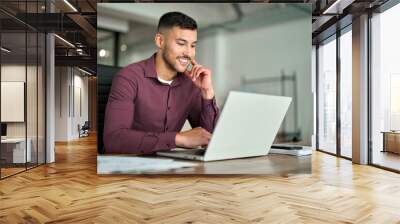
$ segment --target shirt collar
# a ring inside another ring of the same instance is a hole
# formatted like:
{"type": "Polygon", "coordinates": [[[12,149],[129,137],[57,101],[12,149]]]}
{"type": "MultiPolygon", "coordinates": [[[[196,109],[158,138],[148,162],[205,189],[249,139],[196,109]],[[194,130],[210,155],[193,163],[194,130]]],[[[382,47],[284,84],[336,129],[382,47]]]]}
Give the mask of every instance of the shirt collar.
{"type": "MultiPolygon", "coordinates": [[[[156,78],[158,78],[156,70],[155,62],[156,54],[158,53],[154,53],[152,56],[145,61],[145,77],[158,79],[156,78]]],[[[178,73],[171,85],[172,86],[177,86],[181,84],[185,79],[185,78],[184,74],[180,73],[178,73]]]]}
{"type": "Polygon", "coordinates": [[[157,80],[157,74],[155,64],[155,60],[156,54],[155,52],[152,56],[145,61],[145,77],[156,78],[157,80]]]}

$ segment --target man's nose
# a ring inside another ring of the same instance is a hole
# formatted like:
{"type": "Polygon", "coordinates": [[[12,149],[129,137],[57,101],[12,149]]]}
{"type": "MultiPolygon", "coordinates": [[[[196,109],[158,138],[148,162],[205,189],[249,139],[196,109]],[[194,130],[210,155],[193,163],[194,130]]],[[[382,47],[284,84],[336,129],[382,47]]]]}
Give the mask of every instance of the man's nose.
{"type": "Polygon", "coordinates": [[[184,52],[184,56],[189,58],[193,58],[195,53],[193,49],[187,48],[186,48],[184,52]]]}

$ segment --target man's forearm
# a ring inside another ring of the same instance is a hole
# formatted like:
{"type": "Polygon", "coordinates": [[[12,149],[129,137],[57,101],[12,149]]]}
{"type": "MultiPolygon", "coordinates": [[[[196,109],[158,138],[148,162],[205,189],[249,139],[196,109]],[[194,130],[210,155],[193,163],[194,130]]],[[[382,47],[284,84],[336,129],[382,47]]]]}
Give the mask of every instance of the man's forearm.
{"type": "Polygon", "coordinates": [[[215,125],[219,115],[219,110],[217,106],[215,101],[215,97],[214,97],[210,99],[203,99],[202,102],[202,109],[200,114],[200,118],[199,125],[204,128],[211,133],[212,133],[215,127],[215,125]]]}
{"type": "Polygon", "coordinates": [[[148,154],[157,151],[175,148],[175,140],[176,132],[170,132],[156,133],[146,132],[129,129],[121,129],[110,132],[106,130],[104,133],[104,141],[107,152],[116,153],[123,153],[144,154],[148,154]]]}

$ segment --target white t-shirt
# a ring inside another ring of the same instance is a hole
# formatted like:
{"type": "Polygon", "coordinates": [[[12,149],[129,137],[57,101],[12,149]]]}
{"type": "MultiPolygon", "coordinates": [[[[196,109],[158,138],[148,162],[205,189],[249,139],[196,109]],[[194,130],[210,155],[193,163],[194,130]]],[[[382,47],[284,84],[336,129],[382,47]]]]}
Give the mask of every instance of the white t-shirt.
{"type": "Polygon", "coordinates": [[[174,81],[173,80],[167,81],[168,80],[164,80],[159,77],[157,77],[160,82],[165,84],[172,85],[170,84],[174,81]]]}

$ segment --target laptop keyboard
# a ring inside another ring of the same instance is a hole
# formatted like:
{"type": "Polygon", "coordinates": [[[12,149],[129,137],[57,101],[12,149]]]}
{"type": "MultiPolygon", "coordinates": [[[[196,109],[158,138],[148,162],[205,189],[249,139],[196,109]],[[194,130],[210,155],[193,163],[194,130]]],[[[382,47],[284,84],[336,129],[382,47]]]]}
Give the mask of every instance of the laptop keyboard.
{"type": "Polygon", "coordinates": [[[206,150],[204,149],[197,149],[195,150],[194,151],[195,156],[196,155],[200,155],[203,156],[205,154],[206,150]]]}
{"type": "Polygon", "coordinates": [[[206,154],[206,149],[192,149],[187,151],[189,151],[189,152],[197,156],[204,156],[205,152],[206,154]]]}
{"type": "Polygon", "coordinates": [[[206,148],[202,148],[190,149],[178,148],[175,150],[172,151],[178,152],[182,152],[187,154],[188,153],[194,155],[203,156],[205,154],[206,150],[206,148]]]}

